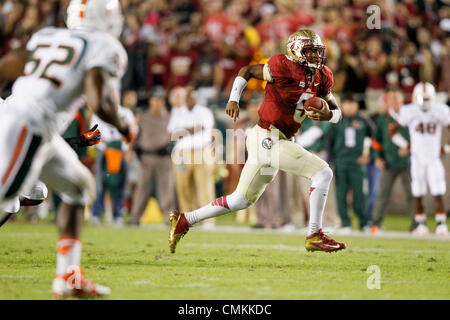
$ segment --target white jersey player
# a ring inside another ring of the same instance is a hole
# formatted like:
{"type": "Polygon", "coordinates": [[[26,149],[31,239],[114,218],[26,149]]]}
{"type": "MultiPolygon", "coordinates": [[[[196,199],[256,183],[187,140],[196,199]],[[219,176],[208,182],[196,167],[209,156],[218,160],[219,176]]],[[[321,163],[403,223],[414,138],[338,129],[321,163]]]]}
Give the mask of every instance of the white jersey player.
{"type": "MultiPolygon", "coordinates": [[[[48,194],[48,190],[44,183],[37,181],[31,185],[28,189],[22,192],[20,196],[21,197],[17,196],[10,200],[0,204],[0,226],[8,220],[11,216],[19,211],[21,205],[36,205],[40,203],[45,200],[48,194]]],[[[0,97],[0,111],[2,107],[4,100],[0,97]]]]}
{"type": "MultiPolygon", "coordinates": [[[[41,181],[36,181],[19,195],[10,200],[4,202],[0,204],[0,227],[15,214],[17,214],[22,206],[35,206],[40,204],[48,197],[48,190],[45,184],[41,181]]],[[[100,141],[100,133],[91,129],[86,133],[79,137],[68,138],[64,139],[70,144],[72,148],[84,147],[96,144],[100,141]]],[[[64,129],[69,121],[59,120],[64,127],[64,129]]],[[[0,97],[0,113],[4,100],[0,97]]]]}
{"type": "MultiPolygon", "coordinates": [[[[441,153],[441,140],[443,128],[450,126],[450,110],[448,106],[437,102],[436,97],[435,89],[432,84],[425,82],[420,82],[415,87],[413,91],[413,103],[402,106],[398,114],[394,116],[399,125],[408,127],[411,141],[410,145],[411,159],[411,187],[416,209],[414,234],[421,235],[427,234],[428,230],[425,224],[426,216],[422,202],[422,197],[426,195],[428,190],[435,200],[435,217],[438,225],[436,229],[436,234],[440,235],[447,236],[448,232],[446,224],[446,214],[444,210],[442,197],[446,192],[445,171],[440,157],[441,153]]],[[[400,147],[408,147],[407,141],[402,139],[398,134],[394,134],[393,141],[400,147]]]]}
{"type": "Polygon", "coordinates": [[[27,44],[24,53],[12,53],[0,60],[0,73],[7,79],[15,78],[10,75],[19,68],[11,69],[12,61],[26,66],[19,71],[24,74],[13,84],[12,95],[6,99],[2,116],[0,120],[0,155],[3,159],[0,163],[0,202],[14,198],[21,189],[25,190],[39,178],[51,188],[59,193],[63,201],[57,216],[57,221],[60,237],[58,244],[56,275],[53,281],[53,292],[56,296],[79,295],[104,295],[110,292],[108,288],[84,279],[80,270],[81,244],[79,238],[82,226],[84,206],[90,202],[95,190],[95,181],[88,169],[79,161],[77,155],[59,134],[58,115],[67,112],[77,112],[75,101],[84,93],[86,97],[87,106],[104,120],[116,126],[124,136],[129,137],[128,127],[121,122],[117,114],[118,95],[112,84],[122,77],[127,64],[127,54],[117,38],[121,33],[123,18],[118,0],[71,0],[67,12],[67,25],[69,29],[61,28],[45,28],[34,34],[27,44]],[[23,58],[28,56],[27,62],[23,58]]]}

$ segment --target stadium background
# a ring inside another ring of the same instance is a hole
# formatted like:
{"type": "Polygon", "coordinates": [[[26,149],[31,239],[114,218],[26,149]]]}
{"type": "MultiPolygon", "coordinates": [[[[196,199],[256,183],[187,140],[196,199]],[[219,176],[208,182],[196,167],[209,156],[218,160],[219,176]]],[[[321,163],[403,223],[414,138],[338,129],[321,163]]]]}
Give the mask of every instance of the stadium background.
{"type": "MultiPolygon", "coordinates": [[[[436,86],[440,99],[446,103],[450,90],[450,7],[443,1],[436,0],[414,1],[319,0],[315,1],[283,0],[275,1],[253,0],[233,0],[229,1],[211,0],[196,1],[182,0],[123,0],[122,5],[125,18],[124,30],[121,38],[129,57],[129,66],[122,82],[122,91],[135,90],[138,95],[140,107],[146,107],[147,100],[156,86],[162,86],[168,93],[173,87],[191,84],[197,87],[210,88],[214,94],[205,102],[214,110],[218,121],[226,121],[227,126],[233,125],[224,116],[224,109],[234,77],[240,68],[249,63],[263,62],[272,55],[284,51],[284,43],[289,34],[300,28],[309,27],[320,35],[327,47],[328,65],[333,71],[335,79],[333,91],[338,95],[351,92],[359,102],[361,108],[367,115],[371,115],[382,91],[391,87],[400,87],[405,97],[405,101],[409,101],[413,86],[420,80],[432,82],[436,86]],[[369,5],[378,5],[381,10],[381,29],[369,30],[366,25],[367,15],[366,10],[369,5]]],[[[0,55],[24,45],[32,33],[47,25],[64,26],[64,9],[69,1],[39,0],[0,0],[0,55]]],[[[400,213],[405,211],[398,185],[388,212],[400,213]]],[[[253,91],[263,91],[261,83],[250,83],[241,105],[243,110],[253,91]]],[[[9,96],[10,84],[0,84],[1,97],[9,96]]],[[[450,159],[446,156],[447,185],[450,181],[450,159]]],[[[427,198],[427,207],[430,211],[432,202],[427,198]]],[[[446,210],[450,204],[450,198],[446,197],[446,210]]]]}

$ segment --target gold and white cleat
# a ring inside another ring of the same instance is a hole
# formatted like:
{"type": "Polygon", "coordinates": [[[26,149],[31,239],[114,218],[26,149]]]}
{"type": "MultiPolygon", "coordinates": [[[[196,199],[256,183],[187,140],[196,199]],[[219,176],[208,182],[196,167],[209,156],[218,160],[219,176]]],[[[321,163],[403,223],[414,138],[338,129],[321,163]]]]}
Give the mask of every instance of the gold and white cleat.
{"type": "Polygon", "coordinates": [[[169,234],[169,248],[171,253],[175,253],[176,246],[181,239],[189,230],[189,224],[185,217],[184,213],[175,210],[170,212],[170,220],[171,226],[169,234]]]}

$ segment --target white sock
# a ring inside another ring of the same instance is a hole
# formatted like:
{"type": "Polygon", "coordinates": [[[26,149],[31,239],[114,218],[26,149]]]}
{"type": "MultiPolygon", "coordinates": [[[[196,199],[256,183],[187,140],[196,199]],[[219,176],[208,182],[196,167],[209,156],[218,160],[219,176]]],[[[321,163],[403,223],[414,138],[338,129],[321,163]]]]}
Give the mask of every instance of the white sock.
{"type": "Polygon", "coordinates": [[[425,224],[426,218],[426,214],[424,213],[416,213],[414,216],[414,221],[419,224],[425,224]]]}
{"type": "Polygon", "coordinates": [[[438,225],[439,224],[444,224],[446,223],[446,219],[447,217],[445,212],[439,212],[435,213],[435,219],[438,225]]]}
{"type": "Polygon", "coordinates": [[[311,178],[312,182],[310,190],[310,215],[309,222],[308,235],[314,234],[322,228],[322,218],[325,206],[329,188],[333,175],[332,171],[328,166],[320,171],[311,178]]]}
{"type": "Polygon", "coordinates": [[[189,224],[192,225],[206,219],[219,216],[233,211],[244,209],[250,206],[251,203],[246,200],[243,196],[236,192],[234,192],[227,196],[223,196],[217,199],[205,206],[196,210],[190,212],[186,212],[185,216],[189,224]]]}
{"type": "Polygon", "coordinates": [[[81,258],[81,250],[82,246],[81,241],[75,238],[67,237],[62,237],[58,242],[57,263],[56,270],[56,274],[62,276],[67,273],[75,267],[79,267],[81,258]]]}

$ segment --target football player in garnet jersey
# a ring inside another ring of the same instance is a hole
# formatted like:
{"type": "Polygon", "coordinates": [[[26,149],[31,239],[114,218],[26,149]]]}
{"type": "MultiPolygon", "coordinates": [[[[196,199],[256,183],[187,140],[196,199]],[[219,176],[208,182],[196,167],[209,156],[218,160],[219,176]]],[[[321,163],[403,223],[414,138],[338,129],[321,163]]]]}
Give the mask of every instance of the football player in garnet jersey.
{"type": "Polygon", "coordinates": [[[311,179],[310,198],[310,213],[309,228],[305,246],[308,251],[323,251],[330,252],[345,249],[345,244],[334,241],[322,232],[322,217],[329,188],[333,173],[328,164],[317,156],[307,151],[291,139],[297,132],[306,116],[314,120],[336,123],[341,119],[341,112],[331,92],[333,81],[332,71],[324,65],[324,54],[325,48],[319,36],[309,30],[299,30],[291,35],[287,42],[287,55],[279,54],[272,56],[266,64],[249,65],[242,68],[235,80],[225,112],[236,121],[239,115],[239,100],[248,80],[254,78],[267,81],[265,98],[259,110],[260,121],[248,133],[246,142],[248,157],[241,174],[238,186],[232,194],[221,197],[200,209],[184,213],[176,211],[170,212],[171,228],[169,236],[170,251],[174,254],[177,243],[187,232],[192,225],[206,219],[249,207],[260,197],[268,183],[272,182],[279,169],[311,179]],[[305,113],[304,102],[314,96],[323,98],[326,102],[321,109],[312,108],[305,113]]]}

